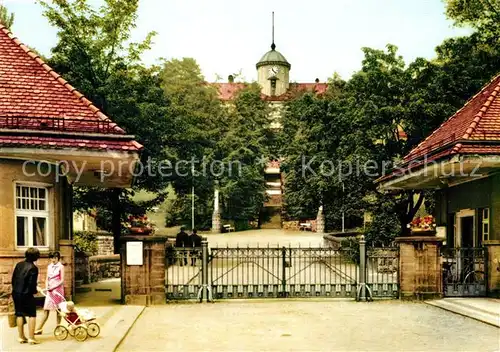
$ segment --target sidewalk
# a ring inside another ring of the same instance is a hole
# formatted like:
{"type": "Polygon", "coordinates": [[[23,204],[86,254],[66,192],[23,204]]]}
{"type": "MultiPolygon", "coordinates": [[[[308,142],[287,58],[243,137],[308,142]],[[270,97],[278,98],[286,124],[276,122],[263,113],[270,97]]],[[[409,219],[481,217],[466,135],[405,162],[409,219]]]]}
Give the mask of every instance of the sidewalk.
{"type": "Polygon", "coordinates": [[[427,304],[444,309],[448,311],[480,321],[500,328],[500,299],[486,298],[445,298],[445,299],[426,301],[427,304]]]}
{"type": "MultiPolygon", "coordinates": [[[[55,316],[52,312],[44,328],[44,334],[37,336],[40,345],[35,345],[19,344],[17,340],[17,329],[8,327],[7,317],[0,317],[0,351],[52,351],[56,350],[61,351],[114,351],[123,338],[127,333],[144,309],[142,306],[124,306],[119,304],[119,281],[113,280],[107,280],[101,282],[92,284],[87,286],[93,291],[77,295],[76,304],[78,308],[88,308],[96,314],[98,323],[100,324],[101,332],[97,338],[89,338],[83,342],[79,342],[70,336],[64,341],[57,341],[53,335],[53,331],[56,325],[55,316]]],[[[41,318],[43,311],[38,309],[37,316],[37,323],[41,318]]],[[[25,332],[27,335],[27,326],[25,326],[25,332]]]]}

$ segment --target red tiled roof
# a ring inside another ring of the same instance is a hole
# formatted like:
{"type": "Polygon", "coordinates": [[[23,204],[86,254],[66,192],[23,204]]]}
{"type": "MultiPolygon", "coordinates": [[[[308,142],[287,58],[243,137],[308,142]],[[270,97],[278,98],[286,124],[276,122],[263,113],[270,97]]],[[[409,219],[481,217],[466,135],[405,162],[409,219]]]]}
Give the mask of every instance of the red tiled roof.
{"type": "Polygon", "coordinates": [[[407,162],[420,157],[426,154],[430,154],[443,147],[453,148],[450,150],[453,154],[464,152],[461,149],[463,145],[476,140],[491,141],[500,142],[500,74],[489,83],[477,94],[465,104],[465,106],[452,116],[407,155],[403,160],[407,162]]]}
{"type": "MultiPolygon", "coordinates": [[[[123,150],[139,150],[143,147],[131,138],[120,138],[111,143],[114,135],[125,135],[125,131],[115,124],[87,99],[59,75],[55,72],[35,53],[22,43],[5,27],[0,24],[0,129],[2,129],[1,145],[11,145],[8,141],[19,140],[20,136],[17,132],[25,130],[27,135],[33,132],[27,130],[48,130],[81,134],[92,133],[100,133],[104,142],[100,144],[121,145],[123,150]],[[15,137],[11,136],[9,130],[16,130],[15,137]]],[[[73,136],[67,135],[63,139],[54,134],[38,139],[58,147],[66,146],[77,147],[83,143],[77,143],[73,136]],[[75,143],[68,145],[73,139],[75,143]]],[[[95,147],[94,142],[85,146],[90,149],[95,147]]],[[[44,132],[37,132],[38,136],[44,132]]]]}
{"type": "Polygon", "coordinates": [[[246,87],[246,83],[213,83],[212,85],[218,89],[219,100],[220,99],[226,101],[232,100],[236,95],[238,91],[239,91],[246,87]]]}
{"type": "MultiPolygon", "coordinates": [[[[285,101],[291,98],[289,93],[294,92],[298,92],[307,91],[312,92],[318,94],[324,94],[328,87],[328,83],[291,83],[290,86],[289,91],[279,96],[270,96],[262,95],[262,99],[269,101],[285,101]]],[[[213,83],[212,85],[218,89],[219,98],[224,101],[228,101],[234,99],[236,96],[237,92],[246,87],[246,83],[238,83],[213,83]]]]}
{"type": "Polygon", "coordinates": [[[459,110],[409,153],[403,158],[403,162],[396,167],[392,172],[380,178],[377,182],[397,177],[404,170],[416,169],[432,161],[442,160],[458,154],[465,155],[483,155],[500,154],[500,74],[486,85],[459,110]]]}

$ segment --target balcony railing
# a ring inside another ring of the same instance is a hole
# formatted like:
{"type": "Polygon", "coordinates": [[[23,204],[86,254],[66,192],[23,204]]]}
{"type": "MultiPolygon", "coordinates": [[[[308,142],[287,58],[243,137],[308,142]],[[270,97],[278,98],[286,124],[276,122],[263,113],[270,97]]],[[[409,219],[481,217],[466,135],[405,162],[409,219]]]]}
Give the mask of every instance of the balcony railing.
{"type": "Polygon", "coordinates": [[[45,117],[5,116],[0,116],[0,128],[6,129],[21,130],[57,131],[64,132],[75,132],[98,133],[107,134],[112,133],[115,125],[113,122],[100,120],[79,119],[58,117],[45,117]]]}

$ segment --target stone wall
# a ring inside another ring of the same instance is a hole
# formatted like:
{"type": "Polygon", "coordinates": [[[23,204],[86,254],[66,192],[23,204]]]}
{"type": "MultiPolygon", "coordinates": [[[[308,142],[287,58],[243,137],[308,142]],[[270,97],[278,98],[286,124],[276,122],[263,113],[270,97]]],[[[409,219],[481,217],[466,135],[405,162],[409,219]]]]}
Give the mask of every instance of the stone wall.
{"type": "Polygon", "coordinates": [[[97,256],[113,255],[114,253],[113,235],[102,232],[104,233],[98,235],[97,237],[98,247],[98,251],[97,256]]]}
{"type": "Polygon", "coordinates": [[[111,254],[113,255],[104,255],[92,256],[89,258],[90,280],[92,282],[96,282],[100,281],[104,279],[115,278],[120,278],[120,254],[115,254],[117,255],[111,254]]]}
{"type": "Polygon", "coordinates": [[[106,279],[113,278],[120,278],[120,255],[118,254],[89,256],[83,252],[76,255],[75,266],[75,279],[81,281],[85,284],[96,282],[106,279]]]}

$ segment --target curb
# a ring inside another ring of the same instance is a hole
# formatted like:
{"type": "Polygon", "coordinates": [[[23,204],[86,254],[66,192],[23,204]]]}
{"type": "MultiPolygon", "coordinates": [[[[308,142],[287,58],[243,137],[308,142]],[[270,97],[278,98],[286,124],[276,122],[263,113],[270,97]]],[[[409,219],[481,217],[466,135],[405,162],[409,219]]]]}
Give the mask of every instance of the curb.
{"type": "Polygon", "coordinates": [[[495,315],[488,312],[488,313],[484,315],[492,315],[493,321],[487,318],[482,317],[477,314],[472,313],[476,313],[473,308],[458,307],[453,304],[440,302],[439,303],[432,301],[423,301],[427,304],[464,317],[472,319],[497,328],[500,328],[500,325],[498,321],[498,316],[495,322],[495,315]]]}
{"type": "Polygon", "coordinates": [[[117,351],[117,350],[128,335],[131,330],[135,325],[135,324],[137,321],[142,315],[146,308],[146,306],[143,306],[141,311],[137,315],[126,331],[120,339],[113,349],[113,351],[117,351]]]}

